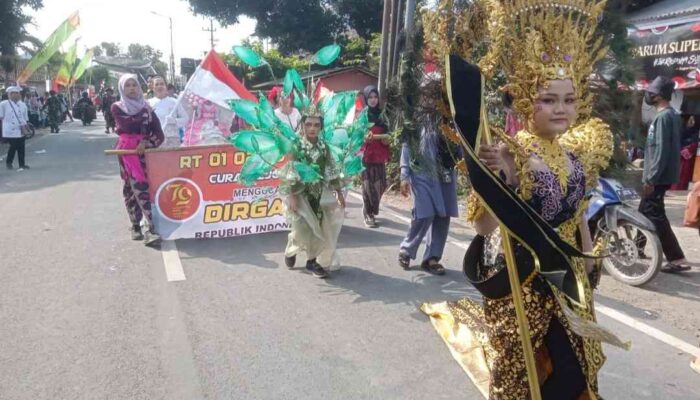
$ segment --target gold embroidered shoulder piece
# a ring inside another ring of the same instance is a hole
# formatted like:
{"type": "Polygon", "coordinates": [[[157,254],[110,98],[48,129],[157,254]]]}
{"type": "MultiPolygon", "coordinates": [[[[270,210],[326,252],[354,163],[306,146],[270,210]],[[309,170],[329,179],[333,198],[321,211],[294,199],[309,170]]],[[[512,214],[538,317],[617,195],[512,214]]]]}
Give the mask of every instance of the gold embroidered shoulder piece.
{"type": "Polygon", "coordinates": [[[560,138],[560,142],[562,146],[576,155],[582,163],[584,167],[586,179],[586,188],[590,189],[596,186],[600,172],[605,169],[608,165],[613,153],[613,137],[608,125],[598,118],[592,118],[586,122],[576,126],[571,129],[560,138]]]}

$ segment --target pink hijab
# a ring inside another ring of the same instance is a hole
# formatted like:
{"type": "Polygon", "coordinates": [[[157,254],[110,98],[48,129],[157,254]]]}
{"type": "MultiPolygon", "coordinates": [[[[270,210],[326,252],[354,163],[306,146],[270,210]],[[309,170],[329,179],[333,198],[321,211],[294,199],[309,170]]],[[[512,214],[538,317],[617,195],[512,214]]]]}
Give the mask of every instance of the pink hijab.
{"type": "Polygon", "coordinates": [[[122,111],[131,116],[135,115],[148,106],[147,102],[145,101],[143,92],[138,82],[137,76],[133,74],[125,74],[120,77],[118,87],[121,100],[115,103],[122,111]],[[137,98],[130,98],[125,95],[125,85],[128,80],[134,80],[138,86],[137,98]]]}

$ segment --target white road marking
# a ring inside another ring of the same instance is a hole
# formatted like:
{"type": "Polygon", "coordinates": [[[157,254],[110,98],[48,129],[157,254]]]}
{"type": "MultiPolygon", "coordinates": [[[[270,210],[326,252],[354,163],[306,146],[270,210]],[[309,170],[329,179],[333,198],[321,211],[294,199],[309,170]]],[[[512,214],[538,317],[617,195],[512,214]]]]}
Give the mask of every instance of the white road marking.
{"type": "MultiPolygon", "coordinates": [[[[700,348],[692,345],[678,338],[637,320],[621,312],[596,302],[595,309],[599,312],[642,333],[690,355],[700,358],[700,348]]],[[[405,223],[409,224],[411,219],[380,206],[382,213],[387,214],[405,223]]],[[[450,238],[447,242],[465,250],[469,247],[467,245],[458,241],[454,238],[450,238]]],[[[363,197],[353,192],[348,193],[361,201],[363,197]]]]}
{"type": "Polygon", "coordinates": [[[161,244],[161,249],[167,280],[169,282],[186,280],[186,279],[177,247],[175,241],[169,240],[164,240],[161,244]]]}
{"type": "Polygon", "coordinates": [[[685,353],[692,355],[696,357],[700,357],[700,348],[692,345],[682,340],[637,320],[623,313],[596,302],[595,308],[597,312],[599,312],[613,319],[647,335],[671,346],[685,353]]]}

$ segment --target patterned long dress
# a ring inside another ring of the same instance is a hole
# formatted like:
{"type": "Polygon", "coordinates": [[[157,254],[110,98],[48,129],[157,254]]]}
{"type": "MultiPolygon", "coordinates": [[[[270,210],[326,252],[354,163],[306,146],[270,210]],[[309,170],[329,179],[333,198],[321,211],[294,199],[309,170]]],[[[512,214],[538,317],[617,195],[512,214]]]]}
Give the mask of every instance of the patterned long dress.
{"type": "MultiPolygon", "coordinates": [[[[543,399],[596,399],[598,390],[597,375],[605,360],[600,341],[581,336],[574,331],[580,320],[595,322],[591,288],[583,260],[573,260],[574,271],[584,291],[587,301],[579,306],[565,307],[566,301],[563,295],[544,281],[535,271],[522,282],[522,290],[543,399]]],[[[456,358],[483,394],[491,400],[530,399],[529,387],[512,295],[499,298],[484,298],[483,305],[469,299],[446,303],[424,304],[422,310],[428,315],[456,358]]],[[[587,184],[586,174],[590,169],[572,152],[566,150],[556,141],[549,143],[520,143],[522,157],[516,154],[516,166],[519,170],[520,186],[519,195],[557,231],[564,240],[578,247],[577,232],[585,206],[584,197],[587,184]]],[[[498,231],[485,239],[485,250],[478,268],[479,280],[486,280],[506,268],[498,231]]],[[[533,265],[532,255],[513,239],[514,252],[519,269],[525,264],[533,265]]],[[[533,136],[525,133],[526,139],[533,136]]],[[[523,138],[521,131],[517,138],[523,138]]]]}
{"type": "MultiPolygon", "coordinates": [[[[124,183],[123,190],[124,201],[133,230],[140,231],[141,220],[145,218],[148,225],[149,230],[153,231],[149,185],[147,180],[145,156],[119,156],[120,172],[124,183]],[[136,161],[136,170],[140,165],[140,170],[135,173],[133,169],[128,166],[130,157],[136,161]]],[[[164,135],[157,116],[150,108],[146,107],[140,112],[132,116],[127,114],[114,103],[111,108],[111,113],[114,117],[116,124],[116,132],[119,136],[118,147],[124,149],[136,147],[141,139],[145,140],[148,148],[157,148],[164,142],[164,135]],[[121,143],[133,142],[135,146],[119,146],[121,143]]]]}

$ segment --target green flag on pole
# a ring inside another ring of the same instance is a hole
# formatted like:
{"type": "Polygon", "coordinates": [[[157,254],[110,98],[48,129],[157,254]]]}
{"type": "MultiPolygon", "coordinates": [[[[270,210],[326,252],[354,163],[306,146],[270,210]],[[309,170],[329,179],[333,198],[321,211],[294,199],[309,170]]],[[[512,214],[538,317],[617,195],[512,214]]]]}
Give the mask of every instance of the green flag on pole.
{"type": "Polygon", "coordinates": [[[26,82],[31,76],[35,72],[51,58],[59,48],[70,36],[80,24],[80,19],[78,11],[77,11],[66,19],[49,37],[44,43],[39,52],[37,52],[21,73],[17,80],[19,83],[26,82]]]}
{"type": "Polygon", "coordinates": [[[70,83],[74,65],[77,58],[77,40],[70,48],[66,54],[65,58],[61,66],[55,79],[55,83],[63,86],[67,87],[70,83]]]}
{"type": "Polygon", "coordinates": [[[89,49],[81,60],[79,64],[76,68],[71,79],[70,83],[71,87],[84,73],[87,69],[91,62],[93,57],[93,49],[89,49]]]}

